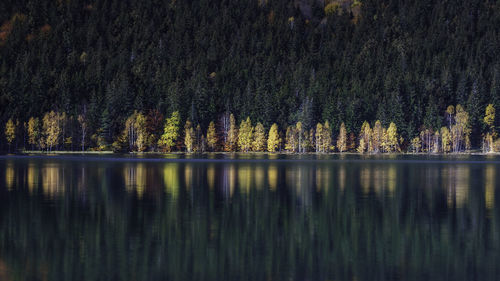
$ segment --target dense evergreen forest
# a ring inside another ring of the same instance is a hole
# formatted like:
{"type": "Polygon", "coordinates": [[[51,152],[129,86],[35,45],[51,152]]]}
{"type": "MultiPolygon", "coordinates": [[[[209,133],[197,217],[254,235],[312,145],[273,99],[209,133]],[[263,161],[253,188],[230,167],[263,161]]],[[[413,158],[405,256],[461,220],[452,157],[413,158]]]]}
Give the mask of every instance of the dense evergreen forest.
{"type": "Polygon", "coordinates": [[[0,142],[3,150],[25,149],[164,150],[198,151],[207,150],[268,150],[271,141],[271,150],[306,151],[423,151],[434,152],[461,151],[473,148],[495,151],[496,129],[495,108],[500,107],[500,1],[486,0],[415,1],[403,0],[318,0],[192,1],[57,0],[49,1],[0,0],[0,142]]]}

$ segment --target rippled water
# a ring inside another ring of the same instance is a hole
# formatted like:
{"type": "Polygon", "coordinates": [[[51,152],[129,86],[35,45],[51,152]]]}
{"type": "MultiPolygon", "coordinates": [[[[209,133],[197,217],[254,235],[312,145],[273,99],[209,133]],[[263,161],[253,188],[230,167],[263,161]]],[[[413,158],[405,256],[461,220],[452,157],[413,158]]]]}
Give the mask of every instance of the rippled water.
{"type": "Polygon", "coordinates": [[[477,156],[430,157],[422,156],[329,156],[223,155],[213,154],[199,159],[192,156],[175,155],[144,158],[139,156],[68,156],[46,157],[0,156],[0,280],[498,280],[500,275],[500,211],[497,203],[500,198],[498,190],[500,158],[477,156]]]}

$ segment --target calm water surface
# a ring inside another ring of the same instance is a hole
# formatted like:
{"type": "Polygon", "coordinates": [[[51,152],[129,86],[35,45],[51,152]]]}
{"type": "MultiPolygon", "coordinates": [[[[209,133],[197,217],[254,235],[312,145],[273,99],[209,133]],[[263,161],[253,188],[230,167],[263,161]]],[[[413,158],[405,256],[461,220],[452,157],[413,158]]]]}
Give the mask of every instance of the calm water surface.
{"type": "Polygon", "coordinates": [[[68,156],[46,157],[0,156],[0,280],[500,280],[500,199],[499,184],[500,158],[476,156],[434,157],[420,156],[387,156],[383,157],[335,156],[218,155],[214,154],[199,159],[182,155],[143,158],[139,156],[68,156]]]}

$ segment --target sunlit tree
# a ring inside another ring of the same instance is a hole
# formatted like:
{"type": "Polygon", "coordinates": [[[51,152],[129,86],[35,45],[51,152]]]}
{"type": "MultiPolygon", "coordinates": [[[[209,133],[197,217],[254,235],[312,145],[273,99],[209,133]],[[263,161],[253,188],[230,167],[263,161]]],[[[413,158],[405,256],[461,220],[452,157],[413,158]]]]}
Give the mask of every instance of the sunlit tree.
{"type": "Polygon", "coordinates": [[[417,153],[420,152],[421,144],[421,139],[418,137],[416,137],[412,139],[411,144],[413,152],[413,153],[417,153]]]}
{"type": "Polygon", "coordinates": [[[13,120],[9,118],[5,126],[5,134],[7,142],[9,146],[9,150],[10,152],[10,147],[15,139],[16,135],[16,126],[13,120]]]}
{"type": "Polygon", "coordinates": [[[446,127],[442,127],[441,130],[441,148],[442,152],[446,153],[450,152],[451,148],[451,135],[449,129],[446,127]]]}
{"type": "Polygon", "coordinates": [[[39,119],[37,118],[31,117],[28,121],[27,127],[28,135],[28,142],[31,146],[33,151],[35,145],[37,145],[39,140],[40,130],[40,126],[39,119]]]}
{"type": "Polygon", "coordinates": [[[371,129],[369,123],[366,121],[364,121],[361,128],[359,138],[359,145],[357,150],[360,154],[366,151],[370,148],[371,144],[371,129]]]}
{"type": "Polygon", "coordinates": [[[253,129],[250,118],[248,116],[247,119],[242,121],[240,124],[238,136],[238,144],[241,150],[241,151],[246,152],[250,151],[252,147],[253,135],[253,129]]]}
{"type": "Polygon", "coordinates": [[[51,112],[46,113],[43,118],[43,128],[44,138],[46,146],[49,151],[52,151],[52,148],[58,144],[61,131],[61,129],[59,123],[59,114],[53,111],[49,111],[51,112]]]}
{"type": "Polygon", "coordinates": [[[267,150],[270,152],[276,152],[279,147],[280,142],[281,142],[278,130],[278,126],[275,122],[271,127],[269,133],[267,143],[267,150]]]}
{"type": "Polygon", "coordinates": [[[254,138],[252,145],[252,150],[255,151],[264,151],[266,147],[266,134],[264,126],[259,121],[255,127],[254,138]]]}
{"type": "Polygon", "coordinates": [[[211,121],[208,128],[207,132],[207,136],[206,140],[208,147],[210,151],[215,151],[217,147],[217,136],[216,132],[215,123],[212,121],[211,121]]]}
{"type": "Polygon", "coordinates": [[[337,148],[339,151],[341,153],[347,150],[347,133],[344,122],[342,122],[340,128],[338,137],[337,142],[337,148]]]}
{"type": "Polygon", "coordinates": [[[166,118],[166,119],[163,132],[159,141],[158,140],[158,145],[166,151],[170,152],[175,145],[179,136],[179,130],[180,118],[179,113],[180,112],[177,111],[173,112],[170,118],[166,118]]]}
{"type": "Polygon", "coordinates": [[[486,152],[493,152],[494,150],[493,142],[496,137],[495,122],[495,108],[494,108],[493,104],[488,104],[485,111],[485,116],[483,120],[487,128],[487,132],[483,138],[483,151],[486,152]]]}
{"type": "Polygon", "coordinates": [[[372,132],[372,138],[370,151],[373,152],[377,153],[380,152],[382,139],[383,135],[383,129],[380,120],[377,120],[374,125],[372,132]]]}
{"type": "Polygon", "coordinates": [[[387,130],[387,141],[388,141],[387,145],[389,148],[391,152],[398,150],[399,150],[398,141],[398,137],[397,128],[395,124],[396,123],[391,122],[387,130]]]}
{"type": "Polygon", "coordinates": [[[316,130],[315,141],[316,147],[315,151],[318,152],[322,152],[322,150],[324,146],[324,139],[323,141],[324,133],[324,129],[323,124],[319,123],[318,122],[316,126],[316,130]]]}
{"type": "Polygon", "coordinates": [[[195,140],[195,134],[194,130],[192,126],[192,122],[188,120],[187,120],[184,127],[185,136],[184,139],[184,144],[186,148],[186,151],[189,153],[193,152],[195,140]]]}
{"type": "Polygon", "coordinates": [[[229,129],[227,133],[227,140],[224,145],[225,152],[226,151],[235,151],[238,143],[238,130],[236,126],[236,122],[233,114],[230,114],[229,121],[229,129]]]}

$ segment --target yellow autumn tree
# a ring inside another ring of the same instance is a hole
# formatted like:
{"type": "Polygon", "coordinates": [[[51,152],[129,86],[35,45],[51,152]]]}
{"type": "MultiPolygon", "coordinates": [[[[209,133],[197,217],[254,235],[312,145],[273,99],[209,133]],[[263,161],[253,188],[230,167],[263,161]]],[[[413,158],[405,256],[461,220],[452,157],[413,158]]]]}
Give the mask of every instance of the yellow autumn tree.
{"type": "Polygon", "coordinates": [[[40,131],[39,126],[40,126],[38,118],[30,117],[30,119],[28,121],[27,132],[28,130],[28,142],[31,146],[33,151],[35,145],[38,144],[39,134],[40,136],[40,131]]]}
{"type": "Polygon", "coordinates": [[[347,133],[344,122],[342,122],[340,128],[338,137],[337,142],[337,147],[340,153],[341,153],[347,150],[347,133]]]}
{"type": "Polygon", "coordinates": [[[359,145],[357,150],[360,154],[370,149],[371,143],[371,129],[369,123],[366,121],[364,121],[361,128],[359,138],[359,145]]]}
{"type": "Polygon", "coordinates": [[[61,129],[59,123],[59,114],[53,111],[46,113],[43,118],[43,129],[45,144],[48,150],[52,152],[52,148],[58,144],[61,131],[61,129]]]}
{"type": "Polygon", "coordinates": [[[316,128],[315,142],[316,146],[316,152],[322,152],[322,150],[324,146],[324,139],[323,141],[324,133],[324,129],[323,124],[319,123],[317,123],[316,128]]]}
{"type": "Polygon", "coordinates": [[[253,129],[250,118],[248,116],[247,119],[241,122],[240,124],[238,136],[238,145],[243,152],[248,152],[252,148],[253,134],[253,129]]]}
{"type": "Polygon", "coordinates": [[[371,147],[369,148],[371,152],[375,152],[376,153],[380,152],[381,148],[382,139],[383,135],[383,129],[380,120],[377,120],[374,125],[372,130],[371,141],[371,147]]]}
{"type": "Polygon", "coordinates": [[[255,151],[264,151],[266,147],[266,134],[264,126],[259,121],[255,127],[254,138],[252,145],[252,150],[255,151]]]}
{"type": "Polygon", "coordinates": [[[290,152],[296,152],[297,150],[297,136],[295,126],[288,126],[287,129],[285,137],[285,149],[290,152]]]}
{"type": "Polygon", "coordinates": [[[268,152],[276,152],[278,148],[281,141],[279,136],[278,127],[278,126],[275,122],[271,127],[270,129],[268,138],[267,143],[267,148],[268,152]]]}
{"type": "Polygon", "coordinates": [[[212,121],[211,121],[208,128],[207,132],[207,136],[206,140],[208,147],[211,150],[209,151],[214,151],[216,150],[217,142],[217,136],[216,132],[215,123],[212,121]]]}
{"type": "Polygon", "coordinates": [[[451,137],[449,129],[446,127],[442,127],[441,130],[441,148],[443,153],[447,153],[450,152],[451,148],[451,137]]]}
{"type": "Polygon", "coordinates": [[[387,130],[387,145],[390,151],[391,152],[395,152],[393,151],[399,150],[398,139],[397,127],[396,127],[395,123],[391,122],[387,130]]]}
{"type": "Polygon", "coordinates": [[[189,153],[193,152],[195,139],[195,134],[194,130],[192,126],[192,122],[188,120],[187,120],[184,127],[185,134],[184,143],[187,152],[189,153]]]}
{"type": "Polygon", "coordinates": [[[16,127],[16,126],[12,119],[8,119],[8,120],[5,126],[5,134],[7,142],[9,146],[9,150],[10,152],[10,147],[15,139],[16,133],[15,135],[16,127]]]}
{"type": "Polygon", "coordinates": [[[331,130],[328,120],[325,122],[323,126],[322,134],[322,143],[321,152],[327,153],[329,151],[334,149],[334,147],[332,143],[331,130]]]}
{"type": "Polygon", "coordinates": [[[488,104],[487,108],[486,106],[485,116],[483,120],[487,128],[487,130],[486,134],[483,139],[483,152],[492,152],[494,151],[494,147],[493,143],[497,136],[495,128],[495,109],[493,105],[494,104],[488,104]]]}
{"type": "Polygon", "coordinates": [[[158,142],[158,145],[165,151],[166,151],[170,152],[175,145],[179,136],[180,115],[178,111],[176,111],[172,113],[170,118],[166,118],[164,127],[164,131],[160,138],[158,142]]]}

